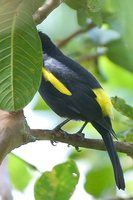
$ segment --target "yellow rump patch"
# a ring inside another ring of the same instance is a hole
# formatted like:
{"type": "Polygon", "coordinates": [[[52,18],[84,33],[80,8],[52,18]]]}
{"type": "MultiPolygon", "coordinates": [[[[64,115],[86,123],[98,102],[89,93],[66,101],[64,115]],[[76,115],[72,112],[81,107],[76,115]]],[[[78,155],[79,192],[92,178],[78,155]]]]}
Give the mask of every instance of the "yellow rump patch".
{"type": "Polygon", "coordinates": [[[66,95],[71,96],[72,94],[66,87],[63,83],[58,80],[52,73],[44,68],[42,68],[42,72],[44,77],[45,77],[46,81],[48,81],[60,92],[66,95]]]}
{"type": "Polygon", "coordinates": [[[96,99],[101,108],[103,113],[105,116],[110,116],[108,117],[113,118],[112,104],[110,99],[102,88],[95,88],[97,89],[93,89],[94,94],[95,92],[96,98],[96,99]]]}

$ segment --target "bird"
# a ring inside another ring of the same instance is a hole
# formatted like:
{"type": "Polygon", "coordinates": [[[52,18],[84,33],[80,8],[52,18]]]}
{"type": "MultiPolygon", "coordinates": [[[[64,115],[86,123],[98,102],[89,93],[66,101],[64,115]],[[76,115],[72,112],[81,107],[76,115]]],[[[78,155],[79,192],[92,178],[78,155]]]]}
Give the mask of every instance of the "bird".
{"type": "Polygon", "coordinates": [[[87,70],[78,63],[65,55],[61,51],[51,40],[49,36],[39,30],[38,32],[42,46],[43,58],[42,77],[39,89],[39,92],[43,99],[54,112],[61,117],[67,118],[61,124],[57,125],[56,129],[61,129],[65,124],[71,120],[79,120],[84,122],[83,126],[82,126],[78,132],[80,134],[88,123],[91,123],[94,128],[99,132],[103,140],[109,156],[112,163],[114,174],[116,184],[118,188],[124,190],[125,188],[125,183],[122,168],[116,150],[113,140],[112,136],[116,136],[116,135],[112,127],[111,120],[113,116],[112,108],[112,104],[110,99],[100,84],[94,76],[87,70]]]}

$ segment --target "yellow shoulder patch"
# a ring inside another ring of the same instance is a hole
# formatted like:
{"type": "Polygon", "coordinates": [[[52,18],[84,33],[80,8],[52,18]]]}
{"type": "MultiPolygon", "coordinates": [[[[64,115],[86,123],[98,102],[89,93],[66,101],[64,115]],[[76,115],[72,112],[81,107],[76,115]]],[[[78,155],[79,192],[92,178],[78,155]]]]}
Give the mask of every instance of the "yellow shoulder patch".
{"type": "Polygon", "coordinates": [[[113,118],[112,104],[110,99],[102,88],[95,88],[97,89],[93,89],[94,94],[95,92],[96,98],[96,99],[101,108],[104,115],[105,116],[110,116],[108,117],[113,118]]]}
{"type": "Polygon", "coordinates": [[[66,95],[71,96],[72,94],[63,83],[56,78],[52,73],[44,68],[42,68],[42,72],[44,77],[45,77],[46,81],[48,81],[60,92],[66,95]]]}

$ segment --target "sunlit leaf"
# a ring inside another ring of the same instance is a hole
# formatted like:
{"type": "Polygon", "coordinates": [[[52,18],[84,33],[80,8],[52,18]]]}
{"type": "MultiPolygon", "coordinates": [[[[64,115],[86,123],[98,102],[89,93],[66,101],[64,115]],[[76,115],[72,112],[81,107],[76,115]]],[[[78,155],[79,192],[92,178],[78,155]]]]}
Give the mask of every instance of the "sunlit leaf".
{"type": "Polygon", "coordinates": [[[133,129],[130,129],[128,133],[126,135],[126,141],[129,142],[133,142],[133,129]]]}
{"type": "Polygon", "coordinates": [[[68,161],[68,162],[55,166],[51,172],[46,172],[39,178],[35,184],[34,192],[35,194],[35,199],[38,200],[43,200],[41,199],[50,200],[68,200],[71,196],[74,190],[79,178],[79,172],[76,165],[73,161],[68,161]]]}
{"type": "Polygon", "coordinates": [[[32,178],[32,174],[31,173],[30,168],[23,160],[18,158],[18,157],[12,155],[12,157],[10,154],[8,161],[8,169],[11,181],[11,184],[17,189],[21,191],[23,191],[27,186],[30,182],[32,178]]]}
{"type": "Polygon", "coordinates": [[[37,100],[34,104],[32,109],[37,110],[43,110],[41,109],[45,110],[48,110],[49,108],[40,95],[38,93],[37,100]]]}

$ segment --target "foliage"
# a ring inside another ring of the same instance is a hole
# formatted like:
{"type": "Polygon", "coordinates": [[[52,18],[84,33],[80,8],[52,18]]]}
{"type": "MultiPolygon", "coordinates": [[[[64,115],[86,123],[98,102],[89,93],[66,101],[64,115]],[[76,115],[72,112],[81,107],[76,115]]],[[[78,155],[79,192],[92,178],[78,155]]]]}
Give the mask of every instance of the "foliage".
{"type": "Polygon", "coordinates": [[[8,160],[8,167],[11,181],[12,181],[13,186],[17,189],[21,191],[23,191],[30,182],[32,178],[31,167],[29,166],[22,160],[16,156],[14,155],[10,155],[9,159],[8,160]],[[20,180],[22,181],[17,181],[20,180]]]}
{"type": "Polygon", "coordinates": [[[85,189],[88,193],[92,195],[96,198],[102,197],[102,195],[106,193],[107,198],[110,194],[115,194],[113,185],[114,185],[113,175],[111,167],[104,162],[104,166],[103,164],[93,168],[90,170],[88,172],[86,176],[85,189]],[[104,177],[103,175],[104,173],[104,177]]]}
{"type": "MultiPolygon", "coordinates": [[[[58,30],[55,38],[59,40],[64,34],[70,34],[68,29],[66,33],[65,25],[59,29],[59,21],[63,20],[63,25],[72,20],[69,15],[72,11],[75,21],[75,14],[77,22],[72,24],[71,28],[75,27],[75,33],[80,29],[80,34],[75,34],[74,38],[64,46],[63,51],[86,67],[100,80],[102,85],[107,89],[110,94],[118,97],[112,97],[112,102],[115,109],[115,119],[112,126],[117,130],[119,137],[125,141],[133,142],[133,109],[132,105],[133,93],[132,95],[133,87],[133,50],[132,37],[133,33],[132,22],[133,17],[132,6],[132,0],[125,1],[117,0],[65,0],[63,5],[51,15],[52,20],[45,21],[42,27],[54,37],[54,33],[58,30]],[[56,24],[56,17],[60,11],[61,13],[56,24]],[[68,16],[65,22],[65,12],[68,12],[68,16]],[[63,13],[59,9],[64,9],[63,13]]],[[[41,76],[42,58],[41,47],[36,28],[32,15],[41,4],[43,0],[14,0],[10,1],[6,0],[1,0],[0,3],[0,90],[0,109],[11,111],[17,111],[23,109],[32,99],[39,86],[41,76]]],[[[84,174],[85,180],[84,190],[95,198],[103,199],[108,196],[117,195],[113,180],[109,163],[105,160],[104,153],[99,152],[82,150],[81,153],[70,152],[69,157],[76,161],[69,160],[64,163],[55,166],[52,171],[45,171],[36,181],[34,191],[36,200],[42,199],[51,200],[70,199],[78,183],[80,174],[84,174]],[[83,159],[88,167],[91,162],[91,168],[87,170],[86,176],[82,170],[78,170],[79,166],[78,163],[82,163],[83,159]]],[[[9,169],[12,185],[20,191],[24,191],[34,175],[31,165],[18,158],[12,156],[9,161],[9,169]]],[[[127,172],[132,171],[132,162],[125,156],[123,156],[123,165],[127,172]]],[[[34,105],[35,109],[48,109],[44,103],[40,100],[34,105]]],[[[128,191],[126,195],[133,195],[132,189],[133,181],[127,180],[128,191]]],[[[93,133],[93,137],[95,137],[94,131],[91,127],[88,131],[93,133]]],[[[75,130],[75,126],[73,125],[68,129],[75,130]]],[[[47,155],[43,154],[44,158],[47,155]]]]}
{"type": "Polygon", "coordinates": [[[66,200],[70,198],[74,190],[79,178],[79,172],[77,167],[74,161],[68,161],[66,162],[55,166],[51,172],[46,172],[43,174],[41,176],[36,182],[35,187],[35,199],[38,200],[44,199],[47,200],[51,200],[55,199],[58,200],[62,200],[62,199],[66,200]]]}
{"type": "Polygon", "coordinates": [[[124,115],[131,119],[133,119],[133,107],[127,104],[126,103],[122,98],[118,98],[117,96],[113,98],[112,97],[112,102],[115,108],[124,115]]]}
{"type": "Polygon", "coordinates": [[[0,81],[1,79],[0,86],[0,108],[6,110],[11,111],[15,111],[20,110],[30,102],[38,87],[40,80],[41,68],[42,62],[41,47],[35,25],[32,18],[33,9],[30,5],[33,1],[20,0],[22,1],[15,0],[11,1],[3,0],[0,5],[0,53],[0,81]],[[22,91],[26,91],[23,94],[22,91]]]}

